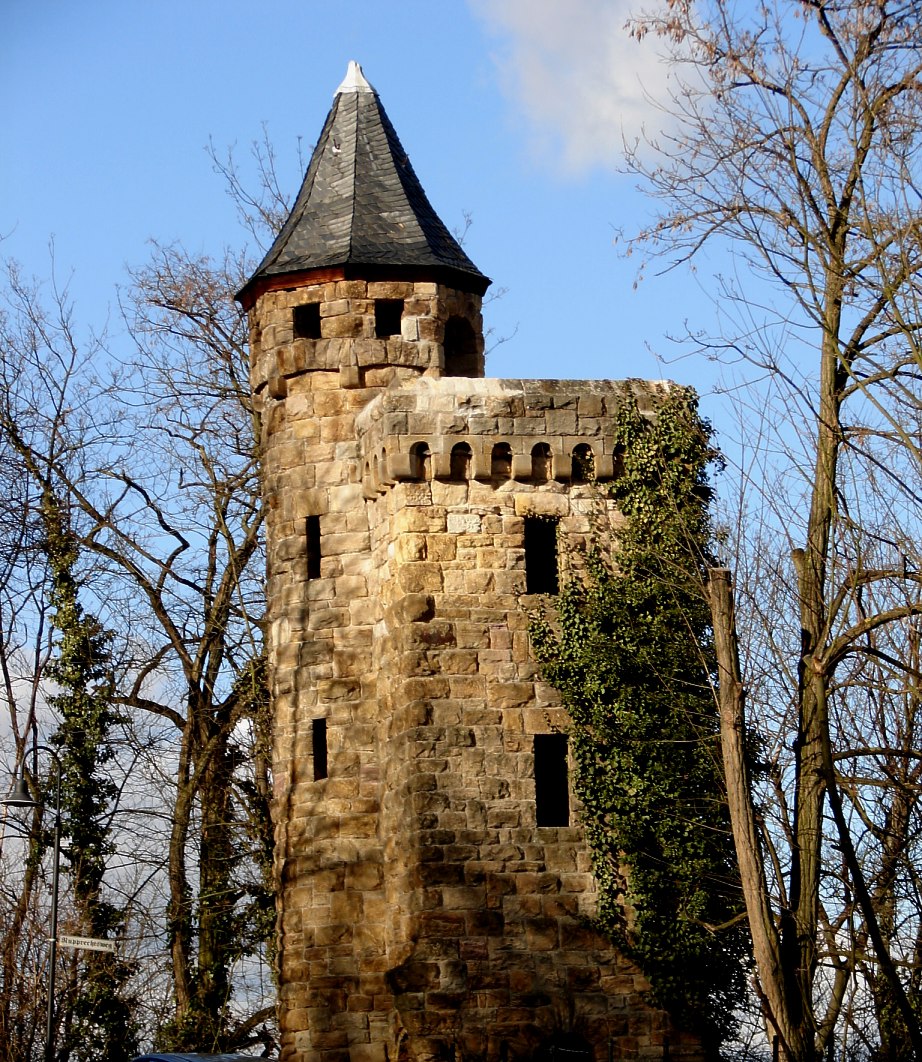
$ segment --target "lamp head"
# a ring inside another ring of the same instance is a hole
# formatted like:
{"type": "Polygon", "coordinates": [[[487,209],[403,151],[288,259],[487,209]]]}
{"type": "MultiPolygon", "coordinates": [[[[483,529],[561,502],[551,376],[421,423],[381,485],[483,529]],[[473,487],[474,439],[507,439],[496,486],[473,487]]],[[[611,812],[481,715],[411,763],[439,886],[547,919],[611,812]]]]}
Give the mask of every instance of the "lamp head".
{"type": "Polygon", "coordinates": [[[7,807],[24,808],[31,808],[38,807],[40,802],[35,800],[30,793],[24,776],[20,775],[16,780],[12,789],[7,797],[0,800],[0,804],[7,807]]]}

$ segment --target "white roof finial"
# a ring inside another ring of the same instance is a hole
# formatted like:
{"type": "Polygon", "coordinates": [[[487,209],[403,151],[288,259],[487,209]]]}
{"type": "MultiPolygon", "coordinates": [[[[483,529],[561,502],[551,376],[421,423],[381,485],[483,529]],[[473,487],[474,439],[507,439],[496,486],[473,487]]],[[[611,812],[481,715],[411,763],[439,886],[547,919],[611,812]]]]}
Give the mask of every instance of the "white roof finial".
{"type": "Polygon", "coordinates": [[[338,88],[336,94],[352,92],[374,92],[373,88],[365,78],[360,65],[355,60],[350,60],[348,66],[345,78],[338,88]]]}

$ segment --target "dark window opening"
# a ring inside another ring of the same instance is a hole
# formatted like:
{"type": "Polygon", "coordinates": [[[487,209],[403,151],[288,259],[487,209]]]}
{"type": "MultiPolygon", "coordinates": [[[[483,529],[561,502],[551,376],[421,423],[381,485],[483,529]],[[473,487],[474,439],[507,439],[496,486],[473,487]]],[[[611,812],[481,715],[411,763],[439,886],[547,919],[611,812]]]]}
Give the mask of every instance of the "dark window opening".
{"type": "Polygon", "coordinates": [[[574,448],[572,456],[572,467],[571,474],[573,483],[581,483],[590,482],[595,476],[594,455],[590,446],[586,444],[580,444],[574,448]]]}
{"type": "Polygon", "coordinates": [[[294,307],[293,314],[293,333],[295,339],[321,339],[320,303],[310,303],[294,307]]]}
{"type": "Polygon", "coordinates": [[[444,373],[448,376],[472,378],[482,376],[482,370],[478,353],[476,334],[470,322],[463,317],[453,316],[448,319],[445,329],[444,346],[444,373]]]}
{"type": "Polygon", "coordinates": [[[377,338],[389,338],[401,335],[401,323],[404,306],[403,300],[380,299],[375,301],[375,334],[377,338]]]}
{"type": "Polygon", "coordinates": [[[537,482],[545,482],[550,478],[552,465],[551,453],[550,446],[545,443],[539,443],[534,446],[531,453],[532,463],[532,479],[537,482]]]}
{"type": "Polygon", "coordinates": [[[328,777],[327,721],[324,717],[312,720],[312,742],[313,776],[314,780],[320,780],[328,777]]]}
{"type": "Polygon", "coordinates": [[[306,517],[306,542],[307,564],[307,579],[315,579],[320,577],[321,550],[320,529],[320,518],[317,514],[306,517]]]}
{"type": "Polygon", "coordinates": [[[452,448],[450,456],[450,479],[457,481],[464,481],[470,479],[470,467],[472,454],[470,446],[465,443],[459,443],[452,448]]]}
{"type": "Polygon", "coordinates": [[[557,594],[559,589],[557,542],[557,520],[539,517],[524,517],[524,535],[526,582],[526,594],[557,594]]]}
{"type": "MultiPolygon", "coordinates": [[[[588,1042],[579,1035],[572,1033],[556,1033],[539,1046],[533,1057],[536,1062],[592,1062],[594,1054],[588,1042]]],[[[663,1058],[667,1057],[668,1052],[664,1052],[663,1058]]]]}
{"type": "Polygon", "coordinates": [[[534,759],[536,822],[538,826],[569,826],[568,766],[567,762],[568,740],[565,734],[534,735],[534,759]]]}
{"type": "Polygon", "coordinates": [[[510,446],[505,443],[498,443],[492,447],[491,462],[491,477],[501,479],[510,478],[512,473],[512,454],[510,446]]]}
{"type": "Polygon", "coordinates": [[[424,481],[430,479],[430,451],[427,443],[418,443],[413,445],[411,450],[412,462],[412,474],[414,479],[424,481]]]}

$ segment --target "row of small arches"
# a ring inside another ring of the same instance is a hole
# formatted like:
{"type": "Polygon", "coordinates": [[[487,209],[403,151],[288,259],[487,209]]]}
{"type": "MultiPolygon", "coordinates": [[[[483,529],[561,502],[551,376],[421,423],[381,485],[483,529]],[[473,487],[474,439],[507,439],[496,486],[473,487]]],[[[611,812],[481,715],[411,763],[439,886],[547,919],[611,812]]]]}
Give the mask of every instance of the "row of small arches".
{"type": "MultiPolygon", "coordinates": [[[[569,456],[562,459],[569,461],[569,480],[574,483],[587,483],[595,478],[595,456],[591,445],[583,443],[576,445],[569,456]]],[[[467,442],[458,442],[450,451],[448,475],[449,480],[462,482],[472,479],[473,451],[467,442]]],[[[554,459],[549,443],[537,443],[531,448],[530,479],[535,482],[547,482],[555,476],[554,459]]],[[[500,442],[493,445],[490,456],[490,479],[498,481],[511,479],[513,475],[513,453],[509,443],[500,442]]],[[[432,478],[432,455],[427,442],[417,442],[410,448],[410,480],[425,481],[432,478]]],[[[365,467],[365,477],[372,475],[376,483],[381,481],[380,472],[387,472],[387,450],[382,448],[380,459],[377,453],[365,467]]]]}
{"type": "MultiPolygon", "coordinates": [[[[594,478],[594,454],[589,444],[578,444],[571,454],[571,482],[588,482],[594,478]]],[[[531,479],[537,482],[549,481],[553,475],[553,459],[550,445],[538,442],[531,450],[531,479]]],[[[492,480],[512,479],[513,457],[511,445],[501,442],[494,445],[491,452],[490,473],[492,480]]],[[[462,442],[453,447],[450,454],[450,480],[462,481],[471,479],[472,452],[469,444],[462,442]]],[[[422,480],[431,478],[429,446],[424,443],[417,443],[411,449],[415,467],[415,478],[422,480]]]]}

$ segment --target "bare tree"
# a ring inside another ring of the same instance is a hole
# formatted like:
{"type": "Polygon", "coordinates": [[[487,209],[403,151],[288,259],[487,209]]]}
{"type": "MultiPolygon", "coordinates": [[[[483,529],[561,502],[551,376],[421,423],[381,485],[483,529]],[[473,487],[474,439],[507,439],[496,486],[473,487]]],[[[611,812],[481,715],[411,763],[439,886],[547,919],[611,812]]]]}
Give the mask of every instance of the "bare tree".
{"type": "MultiPolygon", "coordinates": [[[[0,432],[0,462],[5,490],[0,506],[0,673],[2,677],[2,746],[7,762],[26,774],[35,787],[42,783],[35,764],[26,756],[34,731],[46,709],[44,676],[52,655],[49,576],[41,511],[41,481],[26,467],[6,433],[0,432]]],[[[25,821],[19,821],[5,808],[0,843],[0,926],[0,1051],[6,1058],[40,1058],[44,1050],[49,954],[46,938],[50,883],[47,836],[40,808],[34,808],[25,821]]],[[[60,335],[59,318],[66,315],[66,292],[53,287],[51,314],[38,306],[34,293],[13,268],[7,276],[6,301],[0,314],[0,386],[7,388],[17,380],[30,397],[29,424],[34,424],[33,408],[40,408],[47,428],[48,453],[59,457],[66,449],[63,408],[46,386],[47,379],[27,374],[30,352],[42,345],[47,348],[49,366],[58,380],[67,380],[80,362],[79,352],[60,335]],[[30,314],[19,316],[17,306],[30,306],[30,314]]],[[[66,972],[59,970],[62,991],[71,990],[66,972]]]]}
{"type": "MultiPolygon", "coordinates": [[[[222,1049],[272,1042],[274,1018],[271,941],[274,935],[268,726],[261,625],[263,606],[262,512],[257,477],[259,431],[249,399],[246,322],[232,297],[252,268],[242,253],[213,260],[155,242],[148,265],[134,272],[119,298],[125,329],[117,344],[78,331],[65,287],[43,292],[9,267],[0,310],[0,470],[7,472],[8,494],[0,503],[0,606],[3,690],[10,721],[11,759],[21,763],[30,734],[56,725],[42,678],[50,649],[47,574],[36,541],[34,499],[52,484],[78,540],[82,592],[113,637],[112,652],[119,665],[115,695],[127,722],[114,759],[120,771],[118,813],[113,815],[118,844],[109,862],[130,922],[122,949],[134,962],[144,1035],[167,1046],[222,1049]]],[[[265,130],[242,167],[232,152],[210,157],[238,211],[242,226],[258,244],[272,239],[288,212],[276,175],[276,155],[265,130]]],[[[8,994],[27,941],[27,918],[41,901],[41,864],[36,862],[22,886],[10,934],[1,938],[4,986],[0,990],[0,1034],[25,1026],[21,1001],[8,994]]],[[[8,1057],[28,1057],[28,1051],[9,1048],[8,1057]]]]}
{"type": "MultiPolygon", "coordinates": [[[[231,258],[217,265],[156,246],[149,267],[137,273],[123,298],[129,355],[80,345],[64,299],[47,315],[34,289],[10,278],[11,305],[0,330],[4,389],[0,404],[0,436],[33,490],[52,485],[64,502],[85,566],[83,586],[115,639],[113,650],[121,666],[115,697],[130,724],[118,756],[122,769],[120,816],[122,879],[138,924],[150,922],[141,909],[165,890],[159,945],[136,949],[148,967],[159,965],[166,944],[174,1008],[160,1039],[173,1047],[230,1048],[270,1038],[274,991],[266,974],[266,948],[274,920],[269,854],[267,726],[260,623],[262,611],[261,511],[257,481],[256,428],[247,395],[245,324],[231,297],[243,268],[231,258]],[[259,983],[254,1001],[243,994],[255,975],[259,983]],[[62,351],[72,358],[66,371],[61,370],[62,351]]],[[[34,715],[18,737],[52,720],[34,715]]]]}
{"type": "Polygon", "coordinates": [[[236,1020],[228,1010],[234,962],[267,942],[273,925],[268,808],[267,713],[260,624],[263,610],[262,509],[258,482],[257,425],[249,400],[245,321],[231,298],[243,275],[243,264],[229,258],[218,267],[173,248],[156,248],[150,267],[137,274],[124,306],[135,338],[141,372],[130,394],[136,420],[153,446],[140,463],[126,464],[115,474],[119,493],[108,493],[105,509],[86,498],[96,520],[91,542],[147,600],[152,620],[147,662],[138,667],[125,702],[170,722],[180,738],[169,852],[169,930],[177,1011],[175,1044],[202,1044],[203,1024],[213,1022],[215,1046],[245,1042],[252,1028],[275,1013],[271,1001],[236,1020]],[[171,673],[184,691],[180,703],[151,693],[152,680],[171,673]],[[253,853],[256,876],[241,875],[241,851],[253,853]],[[157,545],[152,549],[150,529],[156,528],[157,545]],[[194,876],[187,861],[194,852],[194,876]]]}
{"type": "Polygon", "coordinates": [[[920,567],[919,418],[922,407],[920,153],[922,138],[922,13],[917,3],[900,0],[773,0],[757,5],[671,0],[636,23],[637,33],[658,33],[669,48],[680,86],[671,101],[672,132],[659,138],[655,162],[632,159],[662,209],[640,240],[672,264],[692,260],[706,247],[723,244],[732,266],[717,290],[727,330],[717,338],[699,337],[701,351],[755,368],[774,433],[758,457],[758,475],[770,490],[769,528],[761,545],[785,551],[772,565],[778,591],[772,604],[749,571],[742,570],[736,586],[744,621],[737,627],[728,571],[711,573],[713,615],[719,658],[725,766],[766,1025],[789,1059],[813,1060],[834,1043],[854,1008],[856,976],[876,1003],[881,1042],[867,1045],[880,1058],[922,1057],[920,1011],[910,989],[918,977],[919,891],[912,865],[919,837],[916,618],[922,610],[920,567]],[[757,792],[742,742],[745,694],[775,731],[769,734],[768,791],[757,792]]]}
{"type": "MultiPolygon", "coordinates": [[[[49,651],[43,594],[44,568],[36,542],[38,536],[28,479],[9,453],[4,450],[2,461],[8,493],[0,511],[0,657],[3,750],[6,763],[24,765],[27,739],[39,708],[40,677],[49,651]]],[[[37,846],[41,838],[41,820],[37,814],[21,824],[4,807],[0,841],[0,1056],[27,1060],[40,1057],[43,1046],[46,1000],[46,917],[49,892],[37,846]]],[[[8,784],[5,776],[0,786],[8,784]]]]}

